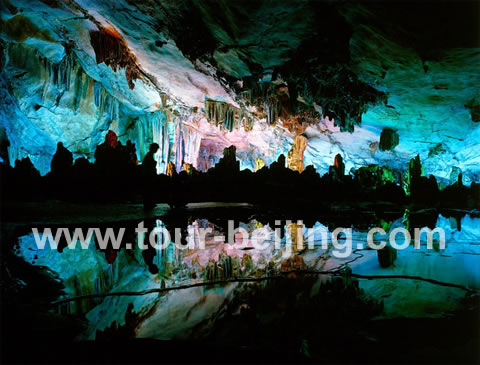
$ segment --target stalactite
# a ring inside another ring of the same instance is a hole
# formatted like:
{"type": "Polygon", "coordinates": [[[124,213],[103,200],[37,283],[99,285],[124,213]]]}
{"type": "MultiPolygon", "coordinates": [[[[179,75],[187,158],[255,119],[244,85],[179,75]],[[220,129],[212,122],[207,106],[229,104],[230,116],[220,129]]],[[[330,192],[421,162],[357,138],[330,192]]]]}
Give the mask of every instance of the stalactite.
{"type": "Polygon", "coordinates": [[[81,98],[83,94],[83,73],[81,69],[79,68],[76,73],[75,78],[73,93],[74,106],[73,109],[77,111],[80,105],[81,98]]]}
{"type": "Polygon", "coordinates": [[[267,123],[270,124],[275,124],[278,119],[281,112],[281,104],[276,96],[277,95],[271,95],[271,96],[267,98],[265,104],[265,108],[267,112],[267,123]]]}
{"type": "Polygon", "coordinates": [[[98,82],[94,80],[93,84],[94,96],[94,103],[97,109],[98,118],[106,114],[109,118],[109,120],[114,121],[119,119],[119,104],[118,100],[114,97],[98,82]]]}
{"type": "MultiPolygon", "coordinates": [[[[205,106],[206,116],[207,120],[211,123],[215,123],[216,126],[222,126],[230,131],[239,128],[244,118],[246,113],[242,110],[222,101],[213,100],[206,98],[205,101],[205,106]]],[[[253,126],[253,122],[251,117],[247,124],[249,131],[253,126]]]]}
{"type": "Polygon", "coordinates": [[[244,125],[244,129],[247,131],[251,131],[253,128],[254,123],[254,119],[249,116],[245,116],[243,117],[244,125]]]}
{"type": "Polygon", "coordinates": [[[265,108],[267,112],[267,123],[269,124],[273,124],[273,122],[275,119],[274,111],[270,104],[266,103],[265,106],[265,108]]]}
{"type": "Polygon", "coordinates": [[[91,44],[95,51],[96,59],[97,64],[104,62],[108,66],[110,66],[116,73],[117,67],[125,69],[126,77],[130,89],[133,89],[135,85],[133,81],[141,77],[142,73],[137,63],[137,59],[133,52],[129,48],[127,43],[123,37],[113,27],[105,27],[99,26],[99,31],[90,31],[91,44]]]}
{"type": "Polygon", "coordinates": [[[129,138],[136,146],[138,162],[141,162],[148,151],[151,143],[158,143],[159,149],[155,157],[157,164],[157,173],[162,174],[166,173],[168,164],[172,153],[171,149],[175,138],[175,131],[170,128],[174,126],[175,122],[168,122],[167,113],[161,109],[155,112],[148,112],[139,117],[122,120],[122,126],[124,133],[123,138],[125,142],[129,138]]]}
{"type": "Polygon", "coordinates": [[[180,123],[178,123],[176,129],[176,135],[175,142],[176,146],[175,151],[175,160],[176,172],[179,173],[182,171],[183,162],[184,154],[184,145],[183,132],[182,127],[180,123]]]}
{"type": "Polygon", "coordinates": [[[19,67],[25,68],[29,72],[39,72],[43,82],[41,97],[43,102],[54,93],[56,106],[58,106],[64,95],[68,92],[72,93],[72,97],[68,99],[72,103],[70,106],[73,110],[77,110],[83,106],[88,107],[93,100],[97,110],[97,116],[100,117],[107,113],[110,120],[118,120],[119,114],[119,101],[114,97],[98,82],[93,79],[85,72],[76,56],[74,52],[67,47],[65,56],[57,64],[52,62],[37,51],[25,45],[21,44],[9,47],[9,52],[13,63],[19,67]],[[37,61],[39,65],[36,70],[30,70],[29,65],[24,62],[33,63],[37,61]],[[20,60],[25,58],[29,60],[20,60]]]}
{"type": "Polygon", "coordinates": [[[84,73],[77,61],[75,54],[71,51],[67,50],[66,54],[59,63],[55,64],[50,61],[42,56],[38,54],[37,55],[41,60],[44,66],[47,76],[48,76],[45,81],[45,85],[54,85],[60,90],[64,91],[69,91],[71,87],[72,80],[80,73],[84,73]]]}
{"type": "Polygon", "coordinates": [[[198,165],[198,160],[200,153],[200,147],[202,139],[202,136],[194,130],[193,130],[188,126],[184,125],[183,127],[184,147],[184,151],[183,160],[186,164],[190,164],[197,168],[198,165]]]}
{"type": "Polygon", "coordinates": [[[153,137],[153,142],[158,144],[160,148],[157,154],[157,173],[165,173],[166,169],[166,164],[169,157],[165,155],[168,153],[168,148],[166,151],[166,144],[168,147],[168,141],[166,142],[167,137],[166,115],[162,112],[156,112],[149,118],[151,126],[150,127],[152,131],[153,137]]]}

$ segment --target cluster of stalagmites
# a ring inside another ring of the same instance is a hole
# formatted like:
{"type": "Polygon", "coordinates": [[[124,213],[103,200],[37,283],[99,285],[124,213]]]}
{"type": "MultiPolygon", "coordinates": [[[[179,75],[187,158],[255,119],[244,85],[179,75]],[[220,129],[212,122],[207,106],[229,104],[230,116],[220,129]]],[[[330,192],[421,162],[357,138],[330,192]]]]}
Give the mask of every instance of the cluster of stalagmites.
{"type": "Polygon", "coordinates": [[[141,201],[147,187],[151,190],[152,203],[164,202],[174,206],[182,206],[190,202],[207,201],[234,201],[276,205],[295,204],[305,204],[312,205],[335,201],[346,201],[352,203],[360,201],[379,202],[393,202],[397,204],[425,204],[432,206],[480,207],[480,185],[475,183],[468,187],[463,185],[461,172],[452,178],[453,184],[446,187],[439,186],[434,176],[425,177],[419,156],[412,159],[405,174],[376,165],[364,166],[346,173],[343,158],[339,153],[324,176],[318,175],[312,165],[304,168],[301,156],[305,143],[303,136],[298,136],[289,156],[280,155],[277,161],[256,171],[241,170],[234,145],[224,150],[224,155],[216,165],[203,174],[190,165],[178,174],[173,162],[169,160],[166,175],[156,175],[155,163],[149,168],[153,171],[145,171],[146,164],[138,165],[134,143],[128,142],[124,145],[119,143],[115,134],[111,131],[107,136],[105,142],[97,147],[94,165],[83,158],[73,161],[72,154],[60,143],[52,163],[52,172],[41,178],[28,158],[16,162],[15,169],[2,164],[3,189],[8,190],[10,199],[49,198],[99,200],[126,200],[141,201]],[[296,192],[294,201],[290,198],[293,191],[301,191],[301,195],[296,192]]]}

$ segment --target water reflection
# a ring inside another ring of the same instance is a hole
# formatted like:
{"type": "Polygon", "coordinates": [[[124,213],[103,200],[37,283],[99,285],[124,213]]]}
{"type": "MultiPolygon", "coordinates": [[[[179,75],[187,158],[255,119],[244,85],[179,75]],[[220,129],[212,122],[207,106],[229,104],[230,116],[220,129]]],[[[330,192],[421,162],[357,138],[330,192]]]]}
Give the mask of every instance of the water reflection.
{"type": "MultiPolygon", "coordinates": [[[[312,219],[297,223],[275,224],[275,220],[257,214],[238,221],[237,226],[246,230],[249,234],[262,227],[271,234],[266,249],[256,249],[251,241],[241,248],[231,247],[226,234],[227,222],[221,215],[209,211],[208,218],[199,218],[188,212],[144,221],[146,230],[167,228],[174,237],[176,227],[182,244],[194,247],[181,249],[172,244],[162,248],[163,232],[155,236],[159,247],[138,248],[147,241],[149,233],[137,235],[135,231],[139,221],[129,221],[121,248],[101,250],[97,241],[87,249],[37,249],[32,233],[19,238],[15,253],[33,265],[45,267],[57,274],[65,287],[65,294],[56,306],[58,313],[85,316],[89,325],[78,337],[92,339],[122,333],[131,336],[164,339],[189,338],[211,338],[214,333],[228,332],[229,324],[235,323],[238,328],[258,326],[252,318],[263,321],[260,327],[274,337],[292,330],[292,322],[304,318],[303,331],[311,331],[316,322],[317,311],[331,311],[336,305],[340,313],[354,313],[362,318],[423,317],[440,317],[465,305],[465,300],[480,292],[480,218],[468,215],[437,216],[433,224],[431,215],[424,212],[406,213],[391,220],[380,219],[369,223],[367,219],[346,225],[346,217],[332,217],[316,221],[312,219]],[[418,250],[411,246],[398,252],[389,265],[382,264],[382,253],[366,246],[368,229],[376,224],[388,232],[398,227],[442,227],[446,233],[446,249],[428,250],[423,242],[418,250]],[[328,232],[328,240],[337,222],[353,229],[353,249],[347,257],[334,257],[330,240],[326,248],[321,243],[320,227],[328,232]],[[299,235],[315,243],[313,248],[287,253],[287,245],[299,235]],[[277,249],[273,243],[274,228],[280,228],[281,244],[277,249]],[[284,329],[276,329],[277,316],[283,318],[284,329]],[[211,232],[202,236],[201,229],[210,228],[211,232]],[[88,298],[68,300],[84,296],[88,298]]],[[[301,337],[296,336],[296,346],[302,346],[301,337]]],[[[345,317],[343,321],[354,322],[353,318],[345,317]]]]}

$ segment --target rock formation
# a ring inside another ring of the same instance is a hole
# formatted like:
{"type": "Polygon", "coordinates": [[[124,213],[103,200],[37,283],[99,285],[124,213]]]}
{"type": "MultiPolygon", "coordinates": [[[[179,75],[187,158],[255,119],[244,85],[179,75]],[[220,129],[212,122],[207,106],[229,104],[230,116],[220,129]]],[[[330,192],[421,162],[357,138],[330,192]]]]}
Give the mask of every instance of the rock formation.
{"type": "Polygon", "coordinates": [[[384,128],[381,133],[380,138],[379,146],[380,150],[384,151],[387,150],[393,150],[399,143],[399,137],[396,131],[390,128],[384,128]]]}
{"type": "MultiPolygon", "coordinates": [[[[69,1],[32,2],[19,0],[2,8],[1,43],[1,87],[0,128],[5,131],[9,163],[28,157],[43,176],[48,173],[58,141],[69,147],[75,159],[83,157],[93,163],[95,147],[102,143],[107,131],[112,129],[123,143],[130,139],[136,146],[137,160],[141,161],[154,141],[160,145],[157,173],[165,173],[169,162],[174,163],[178,174],[184,167],[182,161],[199,171],[206,171],[217,163],[225,147],[235,145],[241,168],[255,169],[257,158],[269,166],[281,154],[288,155],[295,137],[302,134],[309,140],[304,152],[304,165],[312,164],[319,174],[327,172],[332,159],[339,153],[349,160],[348,169],[374,164],[397,171],[419,153],[426,171],[444,184],[448,184],[450,167],[461,168],[466,185],[478,179],[480,172],[476,157],[480,127],[478,123],[478,41],[462,35],[475,33],[475,23],[460,20],[444,44],[414,36],[432,31],[443,32],[444,25],[432,18],[423,5],[415,9],[432,23],[411,23],[396,16],[398,5],[383,13],[373,4],[310,2],[284,4],[261,1],[256,6],[235,0],[220,8],[213,3],[182,0],[157,9],[148,3],[90,1],[88,5],[69,1]],[[285,27],[270,27],[267,19],[285,19],[285,27]],[[395,24],[393,28],[378,19],[395,24]]],[[[447,6],[437,10],[449,19],[473,12],[468,3],[455,6],[454,16],[447,6]]]]}
{"type": "Polygon", "coordinates": [[[287,159],[287,167],[294,171],[303,172],[305,168],[304,161],[304,153],[307,146],[307,142],[308,142],[307,138],[301,135],[295,136],[294,142],[292,148],[288,154],[287,159]]]}

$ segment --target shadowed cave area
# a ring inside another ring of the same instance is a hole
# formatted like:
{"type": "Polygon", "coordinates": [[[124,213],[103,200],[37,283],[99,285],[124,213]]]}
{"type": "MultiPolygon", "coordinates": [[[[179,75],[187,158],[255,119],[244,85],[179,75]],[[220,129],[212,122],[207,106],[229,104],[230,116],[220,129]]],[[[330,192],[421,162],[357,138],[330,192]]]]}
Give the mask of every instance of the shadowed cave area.
{"type": "Polygon", "coordinates": [[[480,362],[480,3],[476,1],[406,1],[225,0],[2,0],[0,29],[1,327],[1,354],[3,363],[476,363],[480,362]]]}

